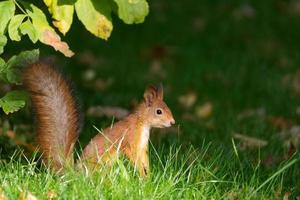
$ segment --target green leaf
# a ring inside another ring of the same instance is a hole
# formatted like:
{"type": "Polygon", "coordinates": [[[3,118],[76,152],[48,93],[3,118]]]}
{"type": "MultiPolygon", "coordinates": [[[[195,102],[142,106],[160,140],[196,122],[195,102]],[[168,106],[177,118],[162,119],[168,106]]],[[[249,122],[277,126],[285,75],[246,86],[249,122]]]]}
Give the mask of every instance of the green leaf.
{"type": "Polygon", "coordinates": [[[38,33],[29,19],[27,20],[23,23],[20,26],[20,30],[23,35],[26,35],[27,34],[30,39],[33,43],[36,43],[37,42],[39,38],[37,37],[39,36],[38,33]]]}
{"type": "Polygon", "coordinates": [[[60,37],[48,23],[47,19],[45,15],[42,10],[41,10],[32,4],[31,4],[25,8],[28,14],[32,21],[32,24],[34,28],[37,32],[39,40],[40,41],[45,44],[52,46],[55,50],[59,51],[65,55],[65,56],[70,57],[74,55],[74,54],[69,48],[68,44],[64,42],[62,42],[60,37]]]}
{"type": "Polygon", "coordinates": [[[26,92],[22,91],[19,91],[15,90],[17,91],[12,91],[7,93],[5,96],[0,99],[0,107],[2,107],[3,111],[7,114],[15,112],[19,110],[25,106],[25,102],[26,102],[28,98],[28,94],[26,92]]]}
{"type": "Polygon", "coordinates": [[[4,72],[6,68],[6,64],[4,60],[1,58],[0,59],[0,75],[4,72]]]}
{"type": "Polygon", "coordinates": [[[19,69],[13,68],[8,68],[10,69],[6,71],[6,76],[7,82],[11,83],[20,84],[21,84],[21,71],[19,69]]]}
{"type": "Polygon", "coordinates": [[[49,11],[52,15],[52,18],[56,21],[53,21],[54,26],[58,28],[60,32],[64,34],[65,35],[69,30],[73,20],[74,6],[75,5],[58,5],[58,1],[60,0],[44,0],[44,1],[47,6],[49,11]]]}
{"type": "Polygon", "coordinates": [[[4,50],[4,46],[6,45],[7,41],[7,39],[5,35],[0,35],[0,54],[2,54],[4,50]]]}
{"type": "Polygon", "coordinates": [[[24,51],[17,55],[11,57],[7,63],[0,63],[0,78],[5,81],[10,83],[14,83],[17,84],[21,83],[21,68],[28,65],[38,61],[39,57],[39,50],[37,49],[29,51],[24,51]]]}
{"type": "Polygon", "coordinates": [[[1,57],[0,59],[0,79],[7,82],[6,75],[6,71],[5,71],[7,67],[7,65],[3,59],[1,57]]]}
{"type": "Polygon", "coordinates": [[[0,73],[4,70],[6,65],[5,61],[1,58],[0,59],[0,73]]]}
{"type": "Polygon", "coordinates": [[[146,0],[114,0],[118,6],[118,15],[125,23],[130,24],[136,23],[140,23],[144,22],[145,17],[147,16],[149,12],[149,8],[148,4],[146,0]]]}
{"type": "Polygon", "coordinates": [[[111,8],[110,1],[108,0],[77,0],[76,4],[75,2],[75,7],[77,15],[79,19],[83,24],[86,28],[89,31],[96,36],[106,40],[108,39],[112,31],[113,27],[111,20],[110,13],[111,15],[111,8]]]}
{"type": "Polygon", "coordinates": [[[58,4],[59,6],[62,5],[74,5],[75,4],[77,0],[58,0],[57,6],[58,4]]]}
{"type": "Polygon", "coordinates": [[[11,68],[16,68],[24,67],[30,64],[37,62],[39,59],[39,49],[36,49],[32,50],[24,51],[17,55],[11,57],[7,62],[8,67],[11,68]]]}
{"type": "Polygon", "coordinates": [[[23,21],[26,16],[25,14],[21,14],[13,16],[9,24],[8,29],[9,37],[12,39],[10,40],[19,41],[21,40],[21,33],[19,29],[19,28],[23,21]]]}
{"type": "Polygon", "coordinates": [[[10,19],[14,16],[15,10],[15,5],[13,1],[14,0],[6,0],[8,1],[4,1],[0,2],[0,31],[0,35],[3,35],[7,25],[10,19]]]}

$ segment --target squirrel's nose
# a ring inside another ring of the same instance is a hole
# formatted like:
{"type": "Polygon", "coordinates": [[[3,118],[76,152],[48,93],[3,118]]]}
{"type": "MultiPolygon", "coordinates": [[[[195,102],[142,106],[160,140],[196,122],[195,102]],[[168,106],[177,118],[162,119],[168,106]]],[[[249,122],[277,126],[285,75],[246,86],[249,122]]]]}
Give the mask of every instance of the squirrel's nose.
{"type": "Polygon", "coordinates": [[[171,125],[174,125],[175,124],[175,120],[173,118],[170,122],[171,125]]]}

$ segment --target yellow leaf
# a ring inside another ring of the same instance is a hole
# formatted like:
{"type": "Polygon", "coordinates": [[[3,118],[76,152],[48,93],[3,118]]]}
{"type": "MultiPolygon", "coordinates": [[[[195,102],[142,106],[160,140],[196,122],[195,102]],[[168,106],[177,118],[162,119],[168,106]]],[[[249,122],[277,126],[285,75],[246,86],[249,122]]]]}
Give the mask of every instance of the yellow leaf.
{"type": "Polygon", "coordinates": [[[71,26],[73,18],[74,9],[74,5],[58,5],[58,0],[44,0],[44,2],[47,6],[49,11],[52,15],[52,17],[54,20],[53,22],[54,26],[58,28],[60,32],[64,34],[65,35],[69,30],[71,26]]]}
{"type": "Polygon", "coordinates": [[[206,102],[206,103],[200,106],[197,106],[196,109],[196,114],[199,118],[204,119],[205,119],[211,116],[213,111],[213,107],[212,103],[208,102],[206,102]]]}
{"type": "Polygon", "coordinates": [[[88,31],[89,31],[96,36],[106,40],[109,38],[112,31],[113,27],[110,17],[111,9],[108,0],[97,1],[95,0],[77,0],[76,4],[75,2],[75,7],[77,15],[79,19],[84,25],[88,31]]]}

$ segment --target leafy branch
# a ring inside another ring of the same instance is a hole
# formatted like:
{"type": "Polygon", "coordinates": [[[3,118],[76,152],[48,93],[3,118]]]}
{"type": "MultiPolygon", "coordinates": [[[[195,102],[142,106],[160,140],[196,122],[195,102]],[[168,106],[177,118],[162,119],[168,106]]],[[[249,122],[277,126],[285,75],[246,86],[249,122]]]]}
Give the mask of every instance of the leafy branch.
{"type": "Polygon", "coordinates": [[[64,35],[69,31],[73,21],[73,17],[75,12],[86,29],[97,37],[107,40],[110,36],[113,29],[111,14],[116,13],[119,18],[128,24],[138,23],[142,23],[149,10],[147,0],[63,0],[44,0],[45,3],[52,18],[52,27],[48,22],[45,14],[42,10],[32,3],[28,3],[21,0],[6,0],[0,2],[0,54],[3,53],[5,45],[7,44],[8,38],[13,41],[20,41],[23,35],[27,35],[32,42],[35,43],[39,41],[44,44],[51,46],[56,50],[64,54],[65,56],[70,57],[74,55],[74,51],[70,50],[68,43],[62,41],[60,35],[55,31],[57,30],[64,35]]]}
{"type": "MultiPolygon", "coordinates": [[[[62,41],[59,33],[65,36],[72,25],[74,13],[76,13],[79,19],[87,30],[97,37],[106,40],[110,37],[113,27],[111,14],[115,13],[125,24],[142,23],[149,12],[148,3],[144,0],[43,0],[48,9],[52,19],[52,23],[48,22],[46,15],[40,8],[33,3],[22,0],[5,0],[0,2],[0,55],[4,52],[4,48],[9,40],[14,41],[20,41],[27,35],[33,44],[38,42],[51,46],[56,50],[68,57],[72,57],[74,53],[66,42],[62,41]]],[[[0,57],[0,80],[12,84],[21,84],[21,69],[25,66],[38,60],[39,56],[39,49],[29,51],[24,51],[17,55],[13,56],[6,62],[0,57]]],[[[17,90],[9,92],[0,99],[0,108],[7,114],[17,111],[25,106],[27,96],[26,92],[17,90]]]]}

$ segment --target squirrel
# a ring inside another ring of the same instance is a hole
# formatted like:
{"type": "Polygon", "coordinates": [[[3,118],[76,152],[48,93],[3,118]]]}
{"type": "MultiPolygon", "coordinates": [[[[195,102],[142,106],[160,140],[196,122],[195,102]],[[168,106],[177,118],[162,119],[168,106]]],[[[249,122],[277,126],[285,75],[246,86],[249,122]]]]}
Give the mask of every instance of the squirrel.
{"type": "MultiPolygon", "coordinates": [[[[80,114],[76,99],[69,81],[53,66],[40,61],[25,67],[23,74],[23,84],[25,88],[29,93],[34,111],[36,116],[36,122],[37,142],[42,153],[42,161],[47,164],[53,171],[61,171],[68,162],[73,162],[74,144],[77,142],[80,130],[80,114]]],[[[159,87],[149,86],[145,91],[143,100],[131,114],[96,135],[83,150],[81,156],[81,160],[88,163],[88,166],[96,166],[100,161],[110,162],[120,151],[136,168],[141,176],[146,176],[149,172],[148,141],[151,128],[160,128],[169,127],[175,124],[172,112],[163,100],[163,88],[161,84],[159,87]]]]}

